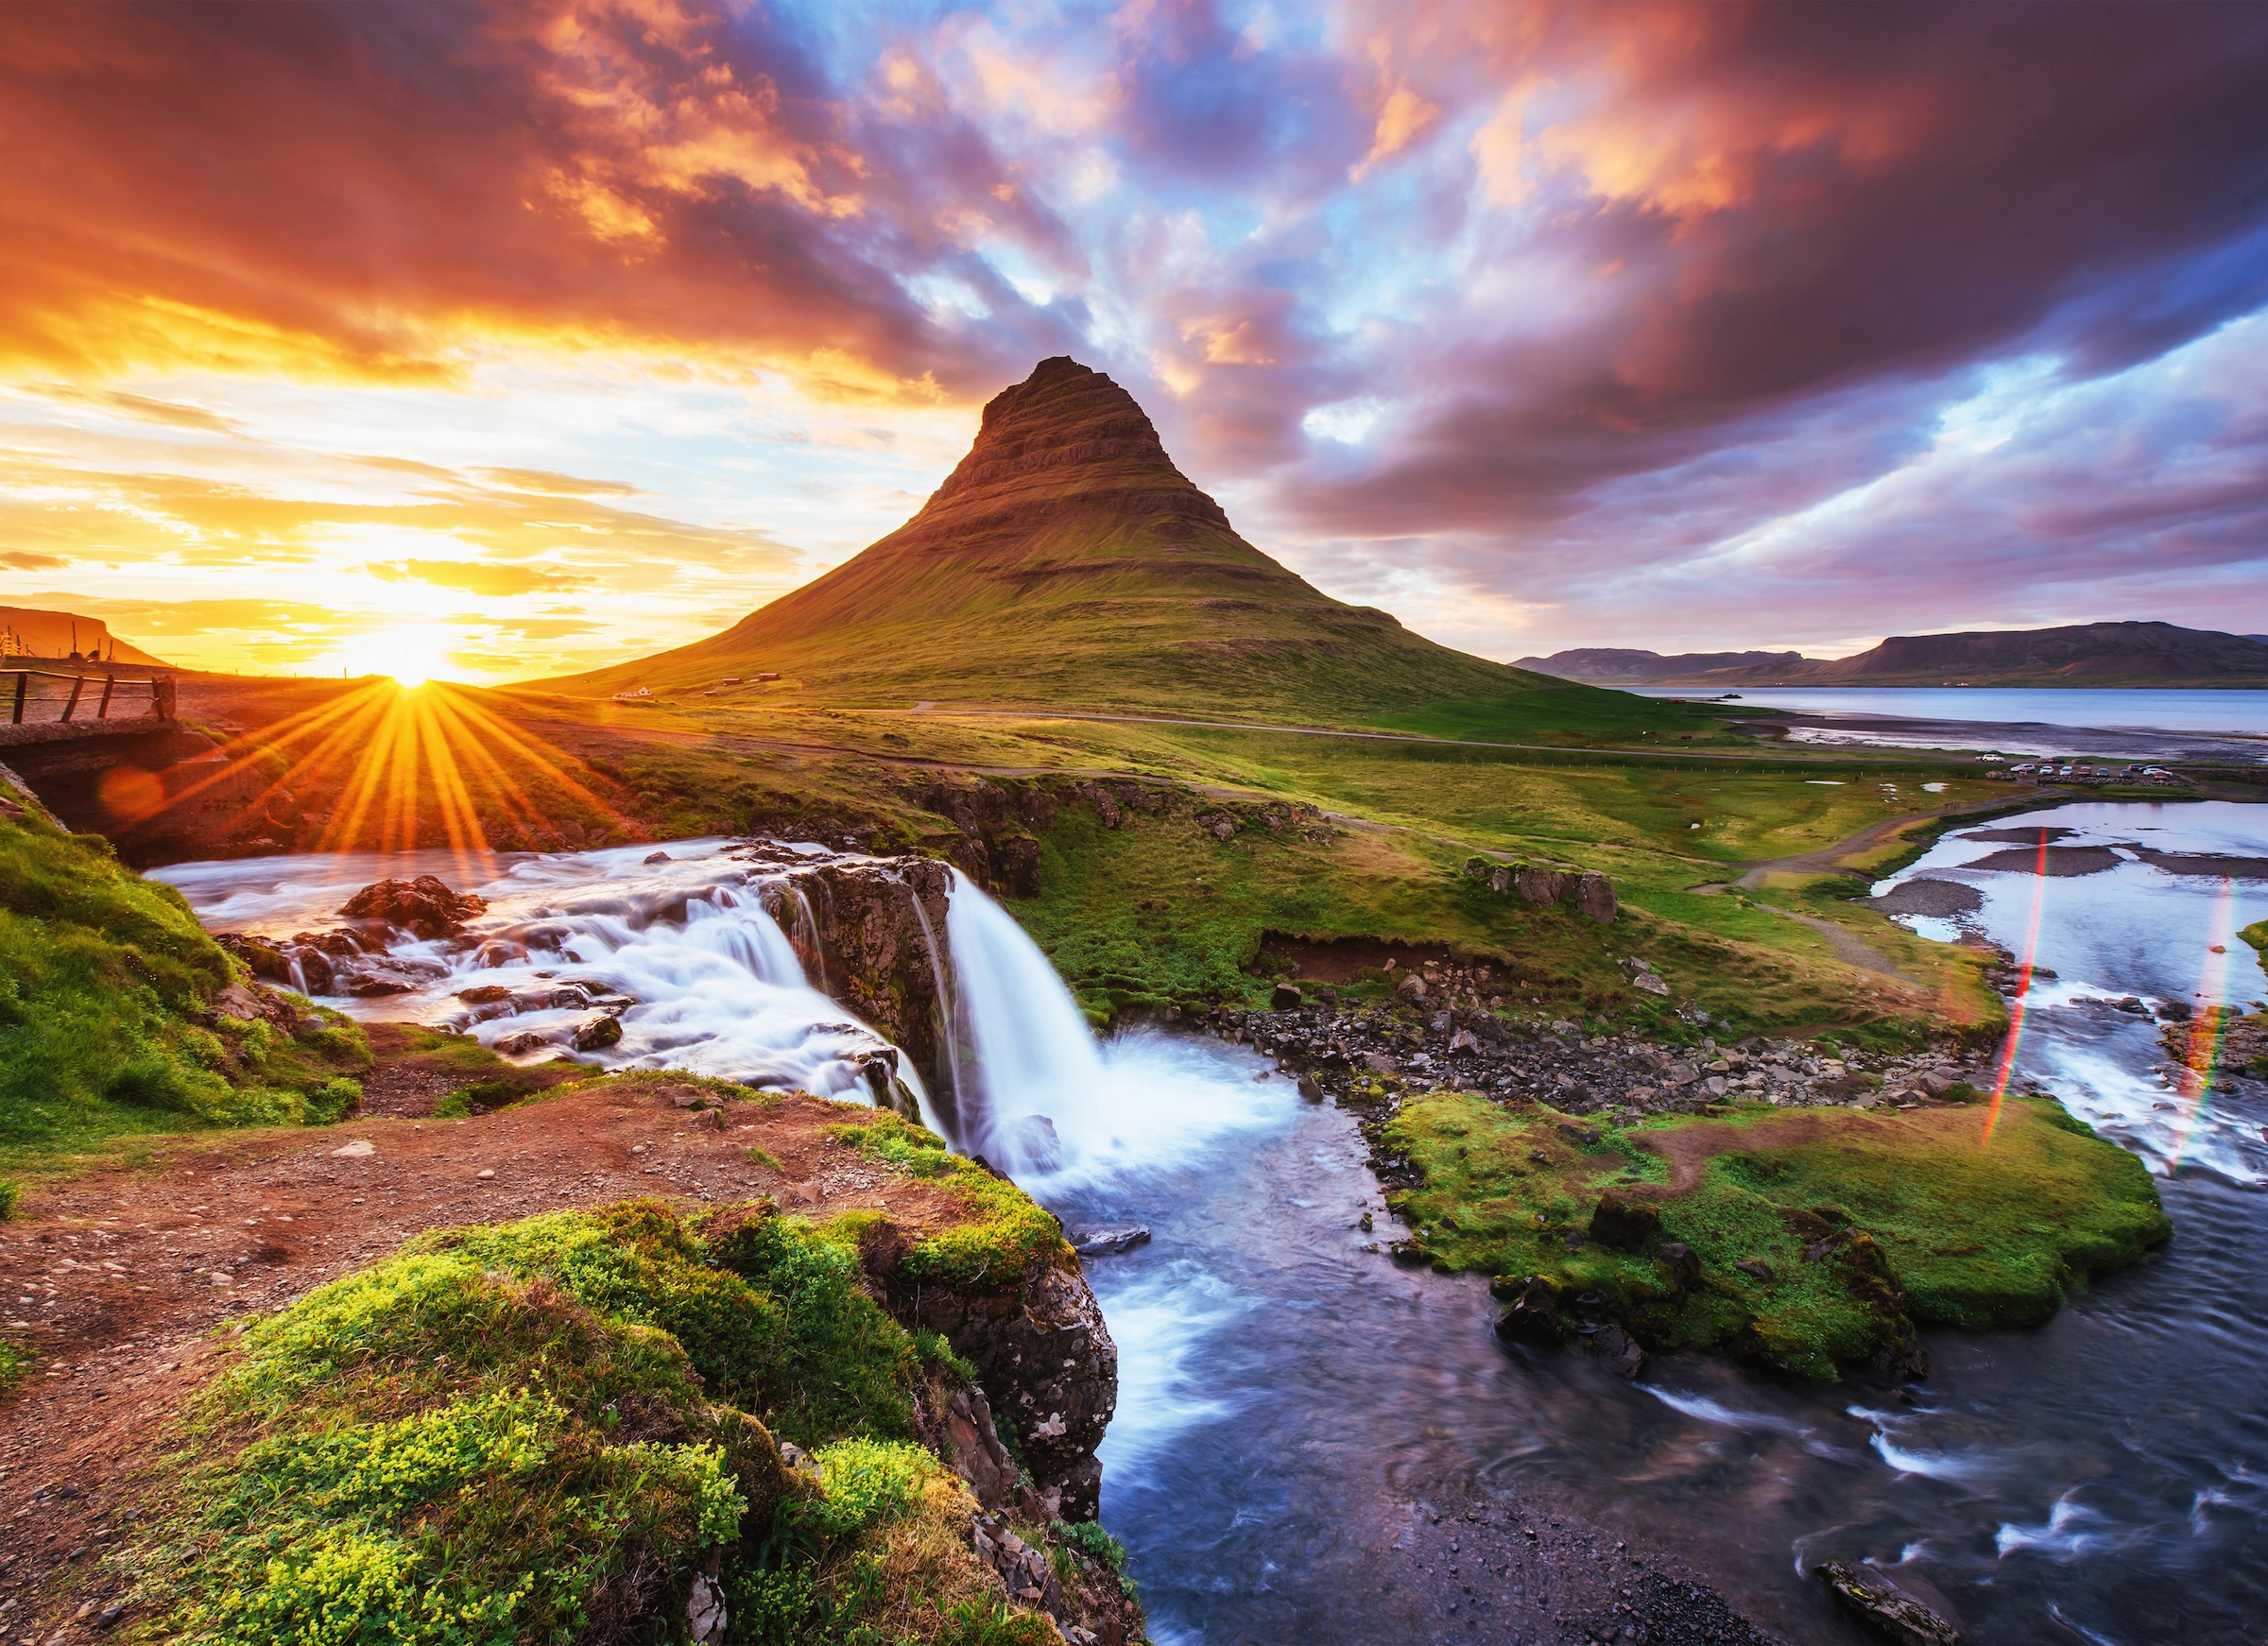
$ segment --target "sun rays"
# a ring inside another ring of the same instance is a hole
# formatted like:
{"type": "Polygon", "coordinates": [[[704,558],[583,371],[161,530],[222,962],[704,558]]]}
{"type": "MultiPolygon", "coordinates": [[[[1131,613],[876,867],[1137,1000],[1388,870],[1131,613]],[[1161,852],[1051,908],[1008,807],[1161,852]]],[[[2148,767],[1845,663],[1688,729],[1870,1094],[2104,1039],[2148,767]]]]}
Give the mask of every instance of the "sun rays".
{"type": "Polygon", "coordinates": [[[232,833],[284,813],[297,815],[295,846],[317,851],[447,849],[469,875],[498,851],[553,839],[562,819],[595,822],[603,832],[631,821],[578,770],[579,763],[492,712],[467,689],[434,679],[414,687],[383,676],[353,685],[335,697],[232,738],[207,759],[211,768],[170,795],[154,780],[139,784],[123,778],[104,788],[137,825],[198,801],[228,797],[234,814],[225,832],[232,833]]]}

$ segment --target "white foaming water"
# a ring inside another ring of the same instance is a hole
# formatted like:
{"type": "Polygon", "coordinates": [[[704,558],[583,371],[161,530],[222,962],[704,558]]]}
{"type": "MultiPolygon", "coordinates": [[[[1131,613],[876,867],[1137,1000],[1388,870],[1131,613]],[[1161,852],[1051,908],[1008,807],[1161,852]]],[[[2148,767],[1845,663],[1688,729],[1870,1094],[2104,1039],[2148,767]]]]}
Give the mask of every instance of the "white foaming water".
{"type": "MultiPolygon", "coordinates": [[[[766,883],[782,879],[776,866],[730,856],[725,840],[673,843],[665,862],[647,864],[648,845],[569,854],[462,860],[448,852],[255,860],[175,866],[157,874],[180,888],[207,925],[279,937],[326,924],[354,889],[382,878],[434,873],[488,900],[488,911],[466,923],[471,945],[404,941],[388,952],[428,981],[410,994],[332,1003],[356,1015],[462,1028],[488,1045],[523,1033],[544,1037],[527,1056],[555,1056],[592,1007],[543,1003],[569,984],[598,999],[626,997],[619,1043],[581,1055],[606,1069],[674,1069],[826,1096],[873,1100],[867,1068],[894,1050],[885,1038],[808,984],[792,944],[760,900],[766,883]],[[492,985],[509,990],[523,1008],[487,1017],[456,997],[492,985]]],[[[896,1072],[928,1110],[919,1072],[901,1054],[896,1072]]]]}
{"type": "MultiPolygon", "coordinates": [[[[1981,868],[1974,866],[2015,843],[1954,833],[1901,873],[1875,886],[1876,896],[1914,878],[1950,880],[1977,887],[1985,900],[1978,912],[1941,921],[1908,917],[1901,921],[1927,938],[1950,940],[1980,932],[2015,952],[2023,950],[2038,908],[2037,963],[2062,975],[2033,981],[2018,1072],[2054,1091],[2070,1109],[2137,1153],[2159,1176],[2198,1170],[2242,1188],[2268,1187],[2268,1146],[2255,1101],[2241,1096],[2223,1071],[2203,1081],[2173,1068],[2151,1020],[2105,1008],[2131,994],[2156,1012],[2171,1003],[2241,1007],[2268,996],[2268,977],[2258,955],[2234,934],[2268,914],[2268,880],[2242,875],[2177,874],[2121,849],[2115,866],[2083,876],[2040,878],[2024,868],[1981,868]]],[[[2121,847],[2242,860],[2268,855],[2268,815],[2258,806],[2227,802],[2157,803],[2106,802],[2072,805],[1991,822],[1993,833],[2044,827],[2058,847],[2121,847]]]]}
{"type": "MultiPolygon", "coordinates": [[[[488,911],[467,922],[468,943],[401,941],[388,953],[425,980],[413,993],[331,1002],[354,1015],[465,1029],[488,1045],[528,1032],[545,1038],[527,1057],[556,1056],[591,1005],[543,1003],[547,993],[571,984],[600,999],[627,997],[618,1044],[578,1055],[607,1069],[674,1069],[835,1097],[872,1099],[867,1069],[889,1043],[808,981],[793,943],[765,904],[817,934],[811,905],[775,865],[733,855],[728,840],[672,843],[665,862],[647,864],[652,846],[467,861],[448,852],[262,859],[176,866],[161,871],[212,928],[278,937],[335,923],[335,911],[355,890],[378,879],[432,873],[488,900],[488,911]],[[467,1005],[458,994],[493,986],[512,991],[511,1004],[467,1005]]],[[[965,1152],[982,1154],[1026,1185],[1052,1193],[1172,1163],[1222,1133],[1280,1121],[1287,1092],[1211,1044],[1139,1030],[1100,1045],[1045,955],[1002,906],[956,873],[947,920],[948,978],[925,913],[915,899],[936,980],[956,1020],[945,1050],[957,1099],[947,1123],[908,1057],[896,1065],[931,1124],[965,1152]]]]}
{"type": "Polygon", "coordinates": [[[2053,1505],[2045,1525],[2030,1526],[2002,1522],[1994,1538],[1997,1552],[2003,1558],[2014,1550],[2035,1550],[2065,1562],[2117,1547],[2122,1538],[2098,1529],[2104,1525],[2103,1517],[2075,1500],[2076,1489],[2064,1493],[2053,1505]]]}
{"type": "Polygon", "coordinates": [[[1697,1419],[1735,1429],[1756,1429],[1794,1435],[1808,1433],[1808,1427],[1776,1415],[1736,1409],[1704,1396],[1677,1391],[1650,1383],[1640,1383],[1637,1387],[1675,1411],[1697,1419]]]}
{"type": "Polygon", "coordinates": [[[1120,1351],[1120,1381],[1115,1414],[1099,1453],[1107,1468],[1138,1469],[1192,1427],[1229,1415],[1233,1404],[1219,1397],[1197,1351],[1213,1333],[1238,1314],[1258,1306],[1255,1299],[1235,1293],[1218,1277],[1191,1263],[1174,1261],[1112,1293],[1108,1321],[1120,1351]]]}
{"type": "Polygon", "coordinates": [[[959,1146],[985,1157],[1044,1197],[1128,1170],[1163,1168],[1225,1132],[1275,1123],[1283,1113],[1283,1087],[1254,1079],[1209,1045],[1138,1028],[1100,1044],[1046,956],[1004,908],[956,872],[948,916],[956,1030],[974,1054],[960,1069],[959,1146]]]}

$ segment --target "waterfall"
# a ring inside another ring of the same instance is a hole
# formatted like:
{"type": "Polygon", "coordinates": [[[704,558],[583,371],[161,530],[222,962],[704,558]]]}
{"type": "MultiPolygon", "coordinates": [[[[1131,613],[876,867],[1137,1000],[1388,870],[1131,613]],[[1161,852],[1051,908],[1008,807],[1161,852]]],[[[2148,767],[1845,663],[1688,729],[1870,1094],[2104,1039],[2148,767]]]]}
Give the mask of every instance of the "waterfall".
{"type": "Polygon", "coordinates": [[[782,929],[758,903],[744,904],[727,888],[716,889],[714,903],[696,899],[688,900],[686,910],[688,941],[732,956],[763,982],[782,988],[803,988],[807,980],[793,946],[782,929]]]}
{"type": "Polygon", "coordinates": [[[807,897],[800,885],[797,884],[790,887],[800,912],[803,929],[808,938],[813,955],[819,973],[819,990],[824,993],[829,987],[824,949],[820,930],[807,897]]]}
{"type": "Polygon", "coordinates": [[[960,1037],[952,991],[948,987],[942,952],[918,890],[909,884],[908,892],[928,952],[937,1010],[938,1034],[944,1048],[950,1086],[945,1106],[954,1125],[932,1128],[950,1138],[956,1129],[964,1083],[960,1051],[960,1037]]]}
{"type": "Polygon", "coordinates": [[[1084,1017],[1047,958],[1007,912],[955,869],[947,923],[955,988],[955,1030],[967,1034],[973,1054],[966,1084],[956,1094],[957,1143],[1013,1174],[1049,1174],[1067,1165],[1108,1118],[1101,1098],[1106,1074],[1098,1047],[1084,1017]]]}

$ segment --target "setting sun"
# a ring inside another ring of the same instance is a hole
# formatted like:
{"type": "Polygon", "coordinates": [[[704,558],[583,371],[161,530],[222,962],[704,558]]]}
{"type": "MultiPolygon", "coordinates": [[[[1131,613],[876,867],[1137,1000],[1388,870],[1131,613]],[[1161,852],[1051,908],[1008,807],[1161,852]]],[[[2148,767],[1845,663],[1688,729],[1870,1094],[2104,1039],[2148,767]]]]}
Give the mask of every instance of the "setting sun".
{"type": "Polygon", "coordinates": [[[349,639],[316,663],[323,674],[336,668],[345,677],[384,676],[404,688],[415,689],[434,679],[453,677],[446,648],[448,637],[440,630],[425,627],[404,627],[380,630],[349,639]]]}

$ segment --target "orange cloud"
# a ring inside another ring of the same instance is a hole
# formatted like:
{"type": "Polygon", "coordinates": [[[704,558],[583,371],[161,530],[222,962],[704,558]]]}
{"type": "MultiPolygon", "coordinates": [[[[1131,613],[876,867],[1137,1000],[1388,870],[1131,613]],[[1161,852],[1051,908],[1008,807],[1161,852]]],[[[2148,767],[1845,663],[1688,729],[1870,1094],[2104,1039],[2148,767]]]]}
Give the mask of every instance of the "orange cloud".
{"type": "MultiPolygon", "coordinates": [[[[718,7],[589,0],[429,8],[133,6],[90,3],[9,8],[0,25],[0,369],[94,382],[138,370],[255,372],[320,380],[455,384],[474,353],[503,347],[648,349],[731,369],[779,370],[826,395],[926,399],[981,391],[998,373],[979,361],[984,338],[944,338],[901,285],[893,259],[927,256],[936,198],[894,186],[885,205],[898,223],[872,221],[871,165],[844,133],[833,103],[786,97],[718,7]]],[[[992,206],[1000,175],[970,176],[965,193],[992,206]]]]}

